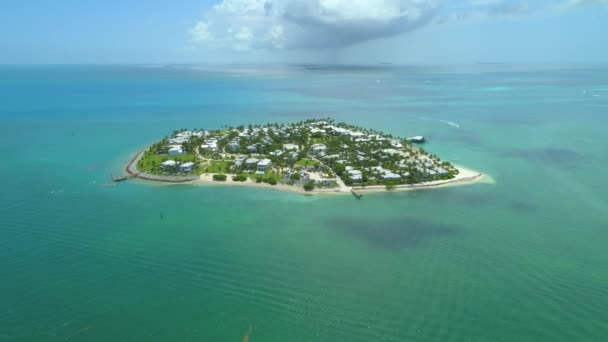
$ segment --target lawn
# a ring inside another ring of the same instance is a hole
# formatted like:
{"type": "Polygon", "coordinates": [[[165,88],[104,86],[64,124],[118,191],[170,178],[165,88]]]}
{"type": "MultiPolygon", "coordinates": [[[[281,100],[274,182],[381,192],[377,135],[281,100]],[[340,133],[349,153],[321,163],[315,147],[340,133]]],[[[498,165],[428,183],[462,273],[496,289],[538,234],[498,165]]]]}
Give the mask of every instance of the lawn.
{"type": "Polygon", "coordinates": [[[314,166],[317,162],[311,159],[305,158],[304,158],[300,160],[294,165],[301,166],[305,166],[303,167],[310,166],[314,166]]]}
{"type": "Polygon", "coordinates": [[[233,161],[210,161],[210,162],[206,164],[202,164],[200,168],[199,169],[199,174],[208,173],[228,173],[229,167],[233,165],[233,161]]]}
{"type": "Polygon", "coordinates": [[[177,156],[157,155],[153,153],[148,152],[144,154],[144,155],[137,165],[139,171],[146,172],[150,172],[156,169],[160,168],[162,162],[169,160],[174,160],[181,163],[192,162],[198,161],[194,155],[183,155],[177,156]]]}

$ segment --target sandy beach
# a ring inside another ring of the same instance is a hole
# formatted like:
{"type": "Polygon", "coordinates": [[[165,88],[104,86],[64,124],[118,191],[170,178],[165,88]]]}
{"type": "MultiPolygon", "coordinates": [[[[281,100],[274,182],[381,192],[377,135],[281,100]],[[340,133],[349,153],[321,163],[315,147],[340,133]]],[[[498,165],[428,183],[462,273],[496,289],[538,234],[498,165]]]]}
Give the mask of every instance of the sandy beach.
{"type": "Polygon", "coordinates": [[[311,191],[306,191],[302,188],[285,184],[280,184],[272,185],[264,183],[258,183],[250,179],[244,182],[238,182],[232,181],[233,174],[227,174],[227,181],[219,181],[213,180],[213,174],[203,174],[198,177],[165,177],[140,173],[137,169],[137,164],[144,152],[140,152],[126,165],[125,170],[134,178],[149,182],[165,184],[187,184],[199,186],[220,186],[253,187],[294,192],[307,195],[351,195],[353,189],[357,194],[381,193],[433,189],[455,186],[463,186],[481,182],[492,183],[492,178],[477,171],[457,165],[455,165],[460,172],[455,178],[448,180],[440,180],[408,185],[409,184],[399,185],[388,191],[384,185],[372,186],[347,186],[343,182],[338,181],[339,186],[334,188],[325,188],[321,189],[317,188],[311,191]]]}

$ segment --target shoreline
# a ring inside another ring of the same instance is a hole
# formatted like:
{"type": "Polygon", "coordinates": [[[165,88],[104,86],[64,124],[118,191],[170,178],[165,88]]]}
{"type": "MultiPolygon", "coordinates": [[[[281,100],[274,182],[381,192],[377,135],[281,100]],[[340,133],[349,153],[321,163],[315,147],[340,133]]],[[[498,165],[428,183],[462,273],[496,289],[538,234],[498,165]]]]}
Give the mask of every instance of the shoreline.
{"type": "Polygon", "coordinates": [[[433,181],[414,184],[408,184],[398,185],[388,191],[384,185],[364,186],[340,186],[336,188],[321,189],[316,188],[312,191],[306,191],[302,188],[284,184],[280,184],[272,185],[264,183],[258,183],[250,179],[244,182],[236,182],[231,180],[232,174],[226,174],[228,178],[226,181],[216,181],[212,179],[212,174],[179,177],[163,176],[154,175],[141,172],[137,169],[137,164],[141,159],[146,150],[137,153],[129,162],[124,169],[132,179],[139,179],[148,182],[164,184],[184,184],[200,186],[235,186],[271,189],[294,192],[306,195],[352,195],[353,190],[360,194],[385,193],[434,189],[448,187],[470,185],[481,182],[485,180],[492,181],[490,177],[480,172],[456,165],[455,166],[460,172],[454,179],[433,181]]]}

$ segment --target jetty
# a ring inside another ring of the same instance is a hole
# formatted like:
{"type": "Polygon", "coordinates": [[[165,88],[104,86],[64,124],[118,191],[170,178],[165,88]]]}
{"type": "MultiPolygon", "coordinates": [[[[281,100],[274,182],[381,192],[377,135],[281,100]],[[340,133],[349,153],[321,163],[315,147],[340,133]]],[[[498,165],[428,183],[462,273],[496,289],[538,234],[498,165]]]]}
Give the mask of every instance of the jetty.
{"type": "Polygon", "coordinates": [[[139,176],[139,173],[133,174],[130,173],[128,174],[117,177],[116,177],[112,174],[111,173],[111,177],[114,182],[120,182],[125,181],[132,178],[139,176]]]}
{"type": "Polygon", "coordinates": [[[353,189],[351,189],[351,192],[354,197],[359,200],[360,200],[362,196],[363,195],[357,192],[353,189]]]}

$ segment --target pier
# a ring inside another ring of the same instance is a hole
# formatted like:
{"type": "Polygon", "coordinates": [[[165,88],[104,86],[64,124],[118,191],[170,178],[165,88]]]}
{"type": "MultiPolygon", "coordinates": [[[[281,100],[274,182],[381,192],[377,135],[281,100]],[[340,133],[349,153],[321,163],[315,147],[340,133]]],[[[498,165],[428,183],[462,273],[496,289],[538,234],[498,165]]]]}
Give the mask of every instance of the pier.
{"type": "Polygon", "coordinates": [[[111,177],[114,182],[120,182],[125,181],[132,178],[136,178],[139,174],[140,173],[133,174],[129,173],[129,174],[117,177],[116,177],[112,174],[111,173],[111,177]]]}
{"type": "Polygon", "coordinates": [[[363,194],[358,193],[353,189],[351,189],[351,192],[354,197],[359,200],[361,199],[362,195],[363,194]]]}

